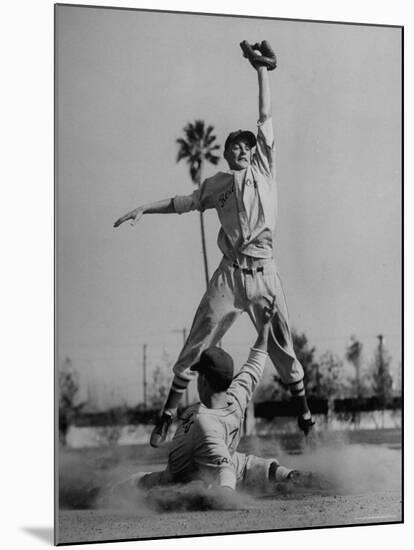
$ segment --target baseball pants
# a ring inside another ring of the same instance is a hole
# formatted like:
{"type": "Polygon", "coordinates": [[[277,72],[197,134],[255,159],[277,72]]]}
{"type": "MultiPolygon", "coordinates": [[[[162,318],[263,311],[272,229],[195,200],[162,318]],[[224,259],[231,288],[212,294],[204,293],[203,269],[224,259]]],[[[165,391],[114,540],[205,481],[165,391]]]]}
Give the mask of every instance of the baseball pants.
{"type": "Polygon", "coordinates": [[[281,379],[284,384],[293,384],[303,380],[303,369],[295,354],[288,319],[288,313],[284,293],[274,260],[251,260],[251,269],[243,269],[224,258],[213,276],[197,310],[188,338],[173,368],[174,376],[172,387],[177,393],[183,393],[194,374],[189,368],[198,361],[201,354],[206,348],[217,344],[241,313],[247,312],[258,332],[261,328],[263,308],[275,297],[277,310],[272,322],[268,346],[268,353],[281,379]]]}
{"type": "MultiPolygon", "coordinates": [[[[255,492],[265,490],[269,480],[269,470],[272,462],[279,466],[281,464],[274,458],[266,459],[254,455],[235,452],[232,457],[232,464],[235,470],[237,483],[237,487],[243,488],[255,492]]],[[[168,467],[165,471],[145,473],[140,479],[139,485],[143,490],[148,490],[156,486],[165,486],[180,483],[188,483],[196,481],[213,482],[214,478],[209,470],[203,475],[202,470],[195,471],[193,475],[187,475],[182,479],[176,475],[172,475],[168,467]]]]}

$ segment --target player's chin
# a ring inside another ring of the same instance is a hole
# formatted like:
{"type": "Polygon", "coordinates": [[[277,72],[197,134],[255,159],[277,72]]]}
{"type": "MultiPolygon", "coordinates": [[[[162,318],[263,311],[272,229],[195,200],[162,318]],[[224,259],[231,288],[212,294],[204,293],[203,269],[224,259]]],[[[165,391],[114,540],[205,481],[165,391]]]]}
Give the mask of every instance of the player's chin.
{"type": "Polygon", "coordinates": [[[242,170],[242,169],[246,169],[250,164],[249,160],[245,159],[241,159],[236,163],[237,165],[237,169],[242,170]]]}

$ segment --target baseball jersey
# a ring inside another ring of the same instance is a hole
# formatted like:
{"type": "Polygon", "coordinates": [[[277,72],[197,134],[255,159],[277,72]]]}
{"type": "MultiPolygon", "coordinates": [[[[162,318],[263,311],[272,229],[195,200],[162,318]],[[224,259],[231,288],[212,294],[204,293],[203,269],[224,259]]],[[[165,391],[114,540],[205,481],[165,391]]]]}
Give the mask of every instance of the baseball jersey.
{"type": "Polygon", "coordinates": [[[250,166],[244,170],[236,171],[219,172],[202,183],[201,187],[188,196],[174,196],[174,203],[175,211],[180,214],[194,210],[202,211],[214,208],[217,212],[221,225],[218,237],[218,245],[225,257],[232,261],[243,261],[243,256],[266,259],[273,257],[273,234],[275,229],[277,205],[277,192],[275,178],[275,146],[273,132],[272,119],[268,118],[264,122],[258,123],[257,143],[250,166]]]}
{"type": "Polygon", "coordinates": [[[236,473],[234,467],[231,463],[231,457],[236,450],[241,436],[245,410],[254,390],[260,379],[264,369],[267,353],[258,349],[252,348],[247,361],[236,376],[226,393],[227,399],[227,404],[224,408],[212,409],[200,403],[190,406],[181,416],[177,430],[171,444],[168,462],[168,469],[174,480],[184,482],[196,478],[214,482],[234,489],[236,485],[236,473]]]}

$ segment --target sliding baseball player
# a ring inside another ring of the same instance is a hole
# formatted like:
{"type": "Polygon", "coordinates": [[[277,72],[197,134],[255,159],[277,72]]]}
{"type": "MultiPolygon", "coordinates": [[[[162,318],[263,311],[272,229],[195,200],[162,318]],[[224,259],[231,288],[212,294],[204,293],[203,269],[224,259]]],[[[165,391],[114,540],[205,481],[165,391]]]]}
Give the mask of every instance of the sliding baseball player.
{"type": "Polygon", "coordinates": [[[239,453],[237,449],[240,440],[246,407],[262,375],[267,357],[268,342],[272,319],[276,311],[275,301],[264,308],[260,317],[261,327],[256,341],[246,362],[234,378],[233,358],[221,348],[211,347],[203,351],[199,361],[191,367],[191,372],[198,372],[197,385],[201,402],[187,408],[182,415],[170,447],[167,468],[160,472],[138,473],[110,487],[113,493],[127,487],[148,490],[156,486],[165,486],[199,481],[211,489],[223,489],[231,500],[233,491],[239,488],[256,492],[272,490],[276,483],[293,480],[296,484],[303,477],[299,471],[290,469],[280,464],[276,458],[263,458],[250,454],[239,453]]]}

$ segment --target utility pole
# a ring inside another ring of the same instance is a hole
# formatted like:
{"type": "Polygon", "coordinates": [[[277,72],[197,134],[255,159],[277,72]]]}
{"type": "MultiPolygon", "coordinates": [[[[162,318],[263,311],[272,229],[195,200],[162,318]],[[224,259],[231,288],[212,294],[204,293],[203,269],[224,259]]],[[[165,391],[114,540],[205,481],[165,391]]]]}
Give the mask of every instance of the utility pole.
{"type": "Polygon", "coordinates": [[[146,410],[147,406],[147,344],[143,344],[143,355],[142,359],[143,371],[143,391],[144,407],[146,410]]]}

